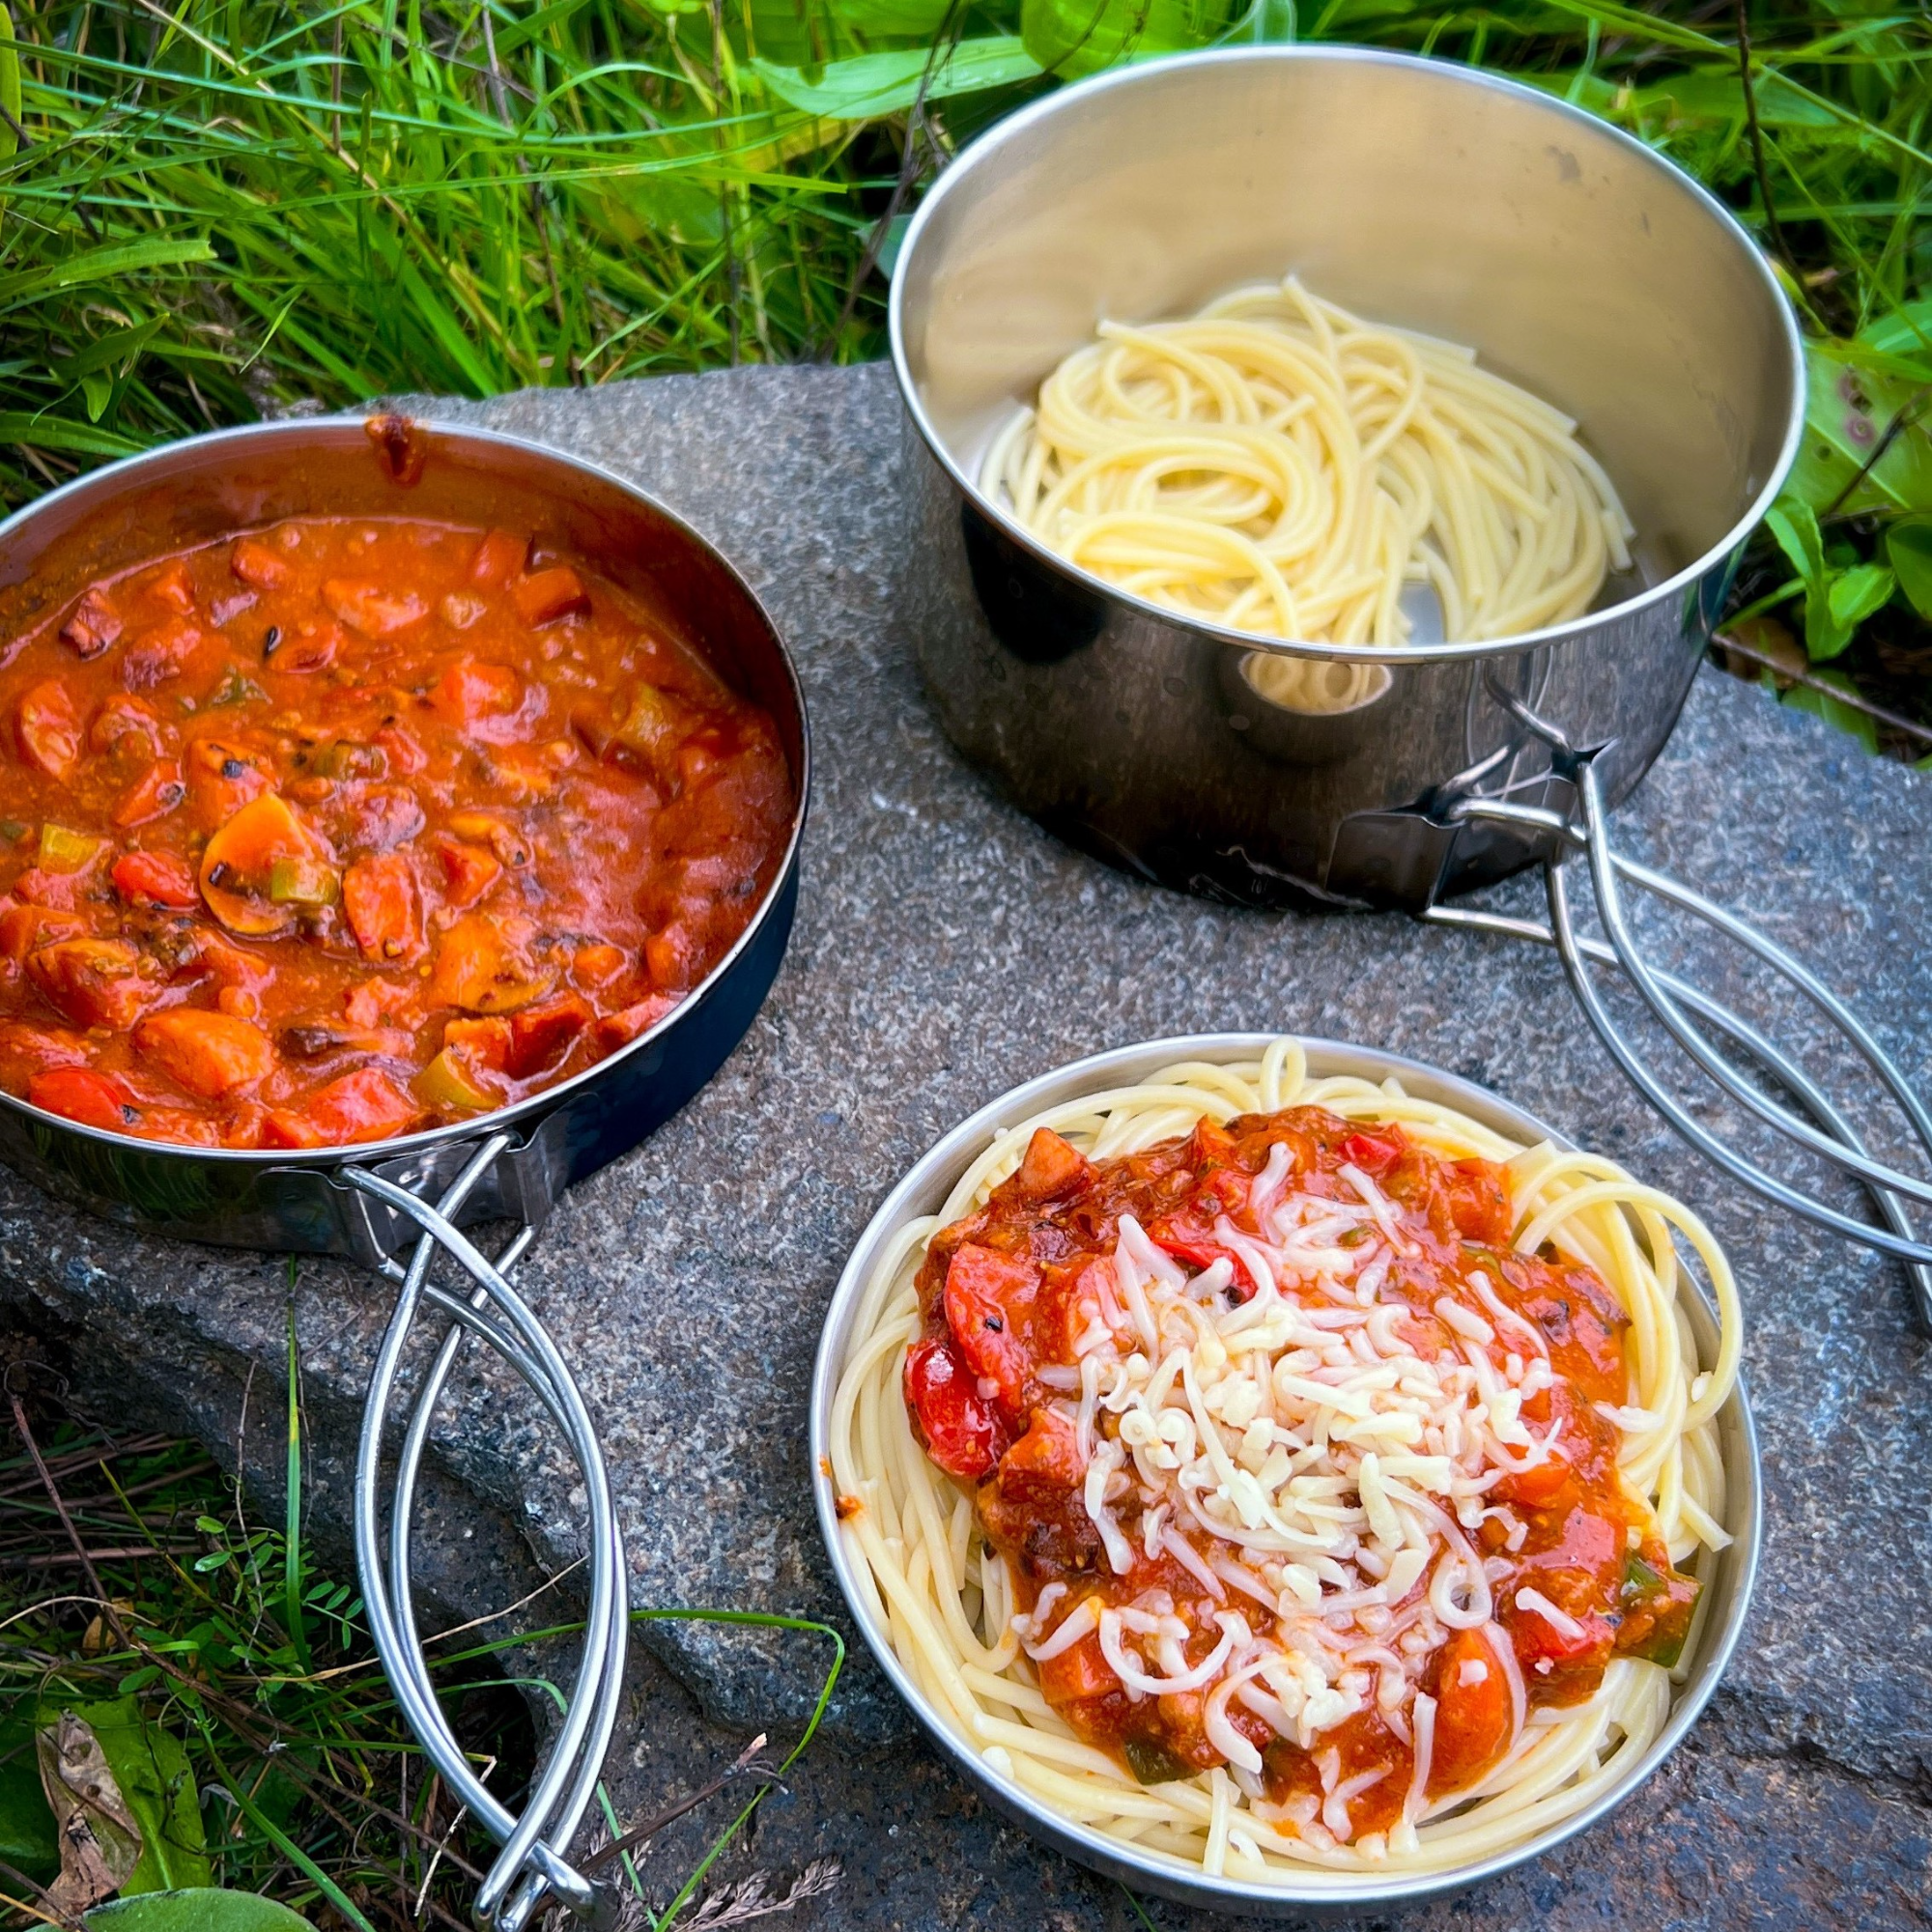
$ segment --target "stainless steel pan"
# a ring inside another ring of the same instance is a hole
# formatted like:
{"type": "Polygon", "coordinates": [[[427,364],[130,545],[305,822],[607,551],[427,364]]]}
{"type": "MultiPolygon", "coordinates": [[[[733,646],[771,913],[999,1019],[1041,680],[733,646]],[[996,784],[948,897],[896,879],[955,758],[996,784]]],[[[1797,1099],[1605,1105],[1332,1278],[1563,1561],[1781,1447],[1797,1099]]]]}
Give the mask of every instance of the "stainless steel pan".
{"type": "Polygon", "coordinates": [[[1790,469],[1804,423],[1803,345],[1772,271],[1729,213],[1689,178],[1636,140],[1549,96],[1463,67],[1347,47],[1246,47],[1122,69],[1035,102],[968,148],[934,186],[909,228],[892,289],[891,344],[906,410],[910,517],[906,593],[924,681],[949,734],[1016,803],[1068,840],[1159,884],[1248,904],[1384,907],[1535,939],[1559,949],[1586,1015],[1637,1087],[1703,1152],[1768,1198],[1908,1262],[1922,1320],[1932,1326],[1932,1244],[1915,1235],[1904,1203],[1932,1203],[1932,1181],[1873,1155],[1826,1092],[1745,1020],[1643,962],[1620,906],[1631,891],[1660,894],[1757,953],[1842,1030],[1929,1156],[1932,1116],[1864,1028],[1795,959],[1690,890],[1616,854],[1606,817],[1654,761],[1678,718],[1744,545],[1790,469]],[[1291,272],[1358,312],[1475,345],[1491,365],[1571,412],[1613,477],[1637,529],[1636,565],[1581,619],[1498,643],[1419,642],[1394,650],[1270,641],[1184,618],[1105,583],[1047,550],[977,488],[980,459],[993,431],[1100,322],[1185,314],[1232,287],[1291,272]],[[1884,1224],[1873,1228],[1713,1135],[1603,1002],[1603,967],[1621,972],[1709,1079],[1780,1134],[1863,1181],[1884,1224]],[[1248,673],[1267,654],[1358,669],[1349,709],[1314,713],[1268,701],[1248,673]],[[1501,919],[1444,901],[1536,863],[1548,875],[1548,923],[1501,919]],[[1607,945],[1578,932],[1562,861],[1585,855],[1607,945]],[[1766,1094],[1736,1056],[1739,1046],[1782,1084],[1796,1108],[1766,1094]]]}
{"type": "Polygon", "coordinates": [[[358,1567],[378,1650],[404,1710],[450,1787],[504,1847],[476,1900],[479,1922],[514,1932],[552,1895],[596,1923],[614,1922],[615,1900],[571,1868],[564,1856],[590,1802],[616,1714],[628,1624],[625,1563],[595,1426],[556,1348],[507,1278],[563,1189],[636,1145],[707,1082],[746,1031],[776,976],[792,925],[810,776],[809,735],[800,682],[771,618],[734,569],[674,514],[611,474],[558,453],[480,430],[390,423],[384,436],[353,419],[273,424],[193,439],[89,474],[0,524],[0,637],[14,635],[105,570],[292,515],[383,514],[514,525],[617,582],[776,721],[796,796],[781,864],[742,937],[684,1002],[639,1037],[581,1075],[484,1118],[378,1144],[289,1153],[179,1148],[105,1133],[0,1095],[0,1158],[51,1192],[105,1218],[183,1238],[247,1247],[341,1255],[375,1267],[399,1289],[365,1407],[355,1504],[358,1567]],[[582,1472],[587,1501],[588,1619],[583,1655],[555,1744],[519,1819],[479,1782],[436,1702],[415,1629],[411,1585],[411,1524],[415,1484],[436,1405],[459,1350],[471,1333],[497,1350],[532,1389],[561,1429],[582,1472]],[[404,1351],[417,1318],[432,1307],[452,1319],[428,1376],[401,1408],[406,1421],[384,1538],[382,1458],[404,1351]],[[520,1230],[494,1259],[474,1247],[461,1225],[508,1219],[520,1230]],[[440,1252],[475,1284],[468,1296],[429,1277],[440,1252]]]}
{"type": "MultiPolygon", "coordinates": [[[[1742,1383],[1719,1417],[1727,1484],[1724,1525],[1735,1541],[1699,1570],[1711,1597],[1665,1724],[1653,1744],[1588,1805],[1527,1841],[1466,1866],[1434,1874],[1309,1872],[1297,1881],[1275,1886],[1208,1877],[1170,1858],[1130,1846],[1057,1813],[998,1775],[904,1668],[869,1606],[876,1593],[859,1585],[859,1565],[840,1527],[833,1484],[820,1474],[813,1485],[821,1532],[855,1623],[879,1663],[944,1756],[996,1806],[1037,1836],[1108,1877],[1196,1908],[1276,1917],[1346,1918],[1459,1890],[1548,1852],[1605,1818],[1637,1789],[1681,1741],[1711,1696],[1738,1640],[1747,1611],[1761,1534],[1761,1476],[1753,1424],[1742,1383]]],[[[1048,1072],[998,1097],[947,1134],[917,1162],[880,1207],[852,1252],[828,1311],[812,1382],[810,1452],[814,1470],[826,1469],[834,1395],[849,1350],[865,1288],[882,1255],[910,1221],[938,1211],[959,1177],[1001,1128],[1078,1095],[1134,1082],[1180,1060],[1222,1062],[1258,1056],[1272,1037],[1223,1033],[1124,1046],[1048,1072]]],[[[1534,1118],[1463,1080],[1399,1056],[1349,1044],[1311,1039],[1306,1042],[1311,1073],[1399,1078],[1409,1092],[1453,1105],[1520,1143],[1571,1144],[1534,1118]]],[[[1715,1361],[1719,1329],[1703,1297],[1692,1293],[1686,1305],[1701,1360],[1715,1361]]]]}

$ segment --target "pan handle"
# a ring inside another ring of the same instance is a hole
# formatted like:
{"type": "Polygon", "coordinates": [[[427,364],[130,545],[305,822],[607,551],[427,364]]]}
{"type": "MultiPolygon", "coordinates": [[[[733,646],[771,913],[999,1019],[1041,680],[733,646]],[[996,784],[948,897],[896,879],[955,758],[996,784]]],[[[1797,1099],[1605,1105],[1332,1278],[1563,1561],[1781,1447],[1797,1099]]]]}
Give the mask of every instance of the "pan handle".
{"type": "Polygon", "coordinates": [[[393,1210],[422,1231],[406,1266],[390,1259],[379,1266],[398,1287],[397,1302],[378,1352],[362,1421],[354,1497],[354,1529],[359,1577],[378,1654],[404,1716],[448,1787],[502,1846],[474,1901],[475,1919],[488,1932],[520,1932],[549,1897],[600,1932],[617,1922],[618,1897],[573,1867],[566,1855],[592,1801],[618,1710],[628,1632],[628,1594],[620,1532],[595,1426],[566,1365],[547,1332],[507,1278],[537,1231],[527,1223],[493,1262],[453,1225],[462,1204],[514,1141],[503,1132],[485,1139],[434,1205],[381,1175],[351,1164],[334,1179],[393,1210]],[[418,1475],[435,1410],[459,1352],[472,1333],[506,1361],[531,1389],[561,1430],[581,1473],[588,1513],[589,1608],[575,1684],[552,1751],[520,1818],[483,1786],[445,1719],[430,1680],[412,1601],[412,1528],[418,1475]],[[452,1319],[414,1395],[397,1389],[406,1345],[426,1304],[452,1319]],[[406,1421],[389,1501],[386,1561],[384,1548],[383,1445],[392,1409],[406,1421]],[[477,1284],[469,1299],[429,1280],[439,1249],[477,1284]]]}

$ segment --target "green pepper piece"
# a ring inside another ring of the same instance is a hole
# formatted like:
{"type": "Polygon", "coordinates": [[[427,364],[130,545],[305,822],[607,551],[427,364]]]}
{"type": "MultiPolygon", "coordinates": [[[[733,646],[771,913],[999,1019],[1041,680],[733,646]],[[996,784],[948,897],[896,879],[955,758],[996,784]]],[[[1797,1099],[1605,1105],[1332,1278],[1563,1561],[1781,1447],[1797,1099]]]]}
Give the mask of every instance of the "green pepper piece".
{"type": "Polygon", "coordinates": [[[273,860],[270,871],[269,896],[272,903],[322,906],[334,903],[340,895],[340,879],[333,869],[317,859],[286,857],[273,860]]]}
{"type": "Polygon", "coordinates": [[[51,822],[45,822],[41,829],[38,864],[44,870],[63,873],[81,871],[97,858],[103,848],[104,841],[51,822]]]}
{"type": "Polygon", "coordinates": [[[1196,1769],[1166,1746],[1156,1741],[1131,1736],[1122,1742],[1122,1750],[1137,1780],[1145,1787],[1192,1776],[1196,1769]]]}

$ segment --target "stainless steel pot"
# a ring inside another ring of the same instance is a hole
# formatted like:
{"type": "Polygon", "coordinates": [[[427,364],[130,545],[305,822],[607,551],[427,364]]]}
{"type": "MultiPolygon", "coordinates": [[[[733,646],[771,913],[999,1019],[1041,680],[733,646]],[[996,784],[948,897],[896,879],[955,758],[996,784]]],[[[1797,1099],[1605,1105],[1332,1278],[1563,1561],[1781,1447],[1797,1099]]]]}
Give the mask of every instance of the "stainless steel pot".
{"type": "Polygon", "coordinates": [[[273,1153],[182,1148],[102,1132],[0,1094],[0,1159],[64,1199],[114,1221],[197,1241],[350,1257],[379,1269],[399,1291],[372,1377],[358,1457],[354,1517],[359,1570],[375,1642],[402,1708],[450,1788],[503,1846],[475,1901],[479,1923],[515,1932],[552,1896],[597,1925],[615,1923],[617,1900],[570,1866],[565,1856],[591,1800],[618,1708],[629,1609],[621,1543],[595,1425],[556,1347],[507,1279],[563,1188],[635,1146],[705,1084],[745,1033],[777,974],[793,922],[810,754],[802,689],[775,625],[740,576],[677,516],[613,475],[565,455],[486,431],[383,419],[283,422],[192,439],[88,474],[0,524],[0,639],[14,635],[113,568],[291,516],[393,515],[520,527],[616,582],[776,722],[796,797],[782,860],[743,935],[684,1002],[637,1039],[574,1079],[482,1118],[374,1145],[273,1153]],[[505,1359],[552,1414],[582,1472],[587,1516],[588,1608],[583,1655],[550,1755],[518,1818],[480,1782],[436,1700],[415,1628],[411,1578],[412,1499],[435,1408],[464,1341],[472,1333],[505,1359]],[[418,1317],[431,1307],[451,1318],[427,1375],[397,1401],[404,1352],[418,1317]],[[480,1253],[459,1225],[504,1218],[522,1225],[496,1258],[480,1253]],[[383,1458],[393,1407],[405,1423],[384,1535],[383,1458]],[[459,1292],[430,1276],[440,1253],[469,1278],[459,1292]]]}
{"type": "MultiPolygon", "coordinates": [[[[1352,1918],[1361,1913],[1458,1891],[1547,1852],[1604,1819],[1646,1780],[1683,1738],[1708,1701],[1737,1643],[1748,1607],[1762,1530],[1761,1475],[1754,1427],[1742,1382],[1718,1418],[1727,1481],[1724,1524],[1734,1541],[1699,1568],[1710,1599],[1665,1723],[1653,1744],[1588,1805],[1524,1842],[1469,1865],[1435,1874],[1310,1872],[1279,1886],[1211,1878],[1167,1856],[1134,1847],[1060,1814],[999,1776],[904,1668],[871,1607],[877,1594],[860,1582],[862,1561],[845,1543],[833,1483],[821,1472],[813,1484],[821,1533],[853,1619],[880,1665],[943,1755],[998,1808],[1036,1836],[1110,1878],[1197,1908],[1274,1917],[1352,1918]]],[[[882,1255],[910,1221],[938,1212],[959,1177],[1003,1127],[1072,1098],[1141,1080],[1179,1061],[1229,1062],[1259,1057],[1272,1036],[1223,1033],[1124,1046],[1053,1070],[1003,1094],[949,1132],[917,1162],[881,1205],[851,1254],[828,1310],[811,1388],[810,1451],[814,1471],[827,1471],[834,1396],[850,1350],[864,1291],[882,1255]]],[[[1393,1054],[1312,1038],[1306,1044],[1311,1074],[1400,1079],[1409,1092],[1454,1106],[1521,1144],[1572,1145],[1544,1123],[1464,1080],[1393,1054]]],[[[1719,1331],[1713,1310],[1694,1293],[1685,1302],[1699,1359],[1715,1361],[1719,1331]]]]}
{"type": "Polygon", "coordinates": [[[1635,785],[1674,725],[1747,535],[1768,506],[1797,451],[1804,399],[1801,341],[1769,268],[1728,213],[1682,173],[1639,143],[1551,97],[1460,67],[1346,47],[1248,47],[1123,69],[1040,99],[976,141],[944,174],[912,221],[893,282],[891,343],[907,412],[911,515],[907,592],[919,659],[945,728],[1015,802],[1071,842],[1162,884],[1248,903],[1426,906],[1545,857],[1548,838],[1494,819],[1440,823],[1445,799],[1487,798],[1566,808],[1573,793],[1511,699],[1579,747],[1605,746],[1595,769],[1611,805],[1635,785]],[[975,477],[988,435],[1100,321],[1184,314],[1237,284],[1291,272],[1358,312],[1476,345],[1490,365],[1570,412],[1615,480],[1638,530],[1638,569],[1586,618],[1501,643],[1290,647],[1178,617],[1064,562],[980,496],[975,477]],[[1373,667],[1351,710],[1314,716],[1270,703],[1245,675],[1256,650],[1373,667]]]}

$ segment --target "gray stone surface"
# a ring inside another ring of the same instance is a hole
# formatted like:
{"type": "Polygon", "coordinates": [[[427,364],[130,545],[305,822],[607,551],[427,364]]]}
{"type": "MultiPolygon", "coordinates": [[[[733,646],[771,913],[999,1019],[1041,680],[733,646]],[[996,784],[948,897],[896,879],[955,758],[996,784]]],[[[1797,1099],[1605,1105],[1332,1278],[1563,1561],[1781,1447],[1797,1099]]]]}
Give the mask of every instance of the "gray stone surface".
{"type": "MultiPolygon", "coordinates": [[[[820,1316],[853,1238],[905,1165],[962,1114],[1053,1063],[1128,1040],[1212,1028],[1291,1028],[1391,1047],[1474,1077],[1684,1196],[1708,1215],[1738,1264],[1749,1318],[1747,1362],[1767,1468],[1768,1530],[1755,1609],[1730,1676],[1695,1738],[1630,1807],[1572,1848],[1426,1917],[1453,1927],[1932,1923],[1932,1347],[1913,1331],[1897,1268],[1756,1205],[1682,1147],[1625,1087],[1575,1009],[1553,959],[1529,948],[1378,919],[1249,915],[1151,890],[1060,847],[993,798],[935,731],[895,620],[897,415],[889,371],[769,370],[434,408],[584,452],[656,489],[740,560],[792,640],[809,694],[818,763],[797,936],[769,1004],[719,1079],[649,1143],[574,1191],[545,1232],[522,1276],[598,1410],[625,1520],[635,1603],[750,1605],[843,1618],[810,1516],[804,1406],[820,1316]]],[[[1633,848],[1751,914],[1857,998],[1921,1086],[1932,1087],[1931,779],[1870,760],[1849,742],[1734,682],[1707,674],[1658,768],[1618,819],[1633,848]]],[[[838,1855],[848,1875],[813,1923],[1123,1929],[1140,1922],[1122,1892],[1031,1846],[934,1760],[864,1658],[856,1659],[828,1733],[728,1869],[838,1855]]],[[[0,1174],[0,1293],[72,1336],[82,1387],[232,1445],[251,1376],[257,1413],[277,1403],[287,1293],[279,1262],[151,1242],[72,1215],[0,1174]]],[[[816,1689],[817,1652],[674,1623],[646,1626],[612,1774],[620,1813],[646,1811],[759,1728],[794,1725],[816,1689]]],[[[476,1369],[460,1380],[434,1450],[441,1490],[432,1581],[449,1605],[471,1615],[519,1594],[517,1527],[542,1565],[575,1556],[570,1494],[530,1410],[476,1369]]],[[[308,1263],[294,1298],[311,1416],[326,1451],[344,1452],[386,1297],[373,1277],[308,1263]]],[[[662,1897],[684,1841],[673,1837],[645,1871],[662,1897]]],[[[317,1506],[338,1525],[346,1491],[327,1467],[317,1506]]],[[[1667,960],[1697,949],[1660,927],[1667,960]]]]}

